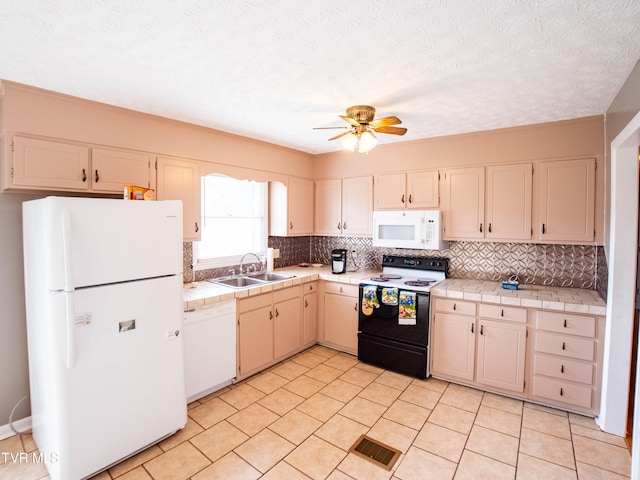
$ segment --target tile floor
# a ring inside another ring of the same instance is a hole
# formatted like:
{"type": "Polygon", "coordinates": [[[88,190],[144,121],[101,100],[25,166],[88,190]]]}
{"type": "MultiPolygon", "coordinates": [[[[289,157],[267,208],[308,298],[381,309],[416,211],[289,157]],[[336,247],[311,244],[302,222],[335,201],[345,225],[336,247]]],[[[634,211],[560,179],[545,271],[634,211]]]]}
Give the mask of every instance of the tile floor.
{"type": "MultiPolygon", "coordinates": [[[[360,363],[355,357],[320,346],[316,346],[249,379],[221,390],[189,405],[189,420],[185,428],[171,437],[95,477],[99,480],[116,479],[120,480],[297,479],[434,479],[625,479],[630,475],[630,455],[622,438],[600,432],[593,419],[496,395],[434,379],[417,380],[360,363]],[[390,472],[349,453],[348,449],[362,433],[404,452],[390,472]]],[[[0,479],[48,479],[43,465],[7,461],[0,456],[0,479]]],[[[34,451],[36,446],[29,434],[0,441],[0,452],[34,451]]]]}

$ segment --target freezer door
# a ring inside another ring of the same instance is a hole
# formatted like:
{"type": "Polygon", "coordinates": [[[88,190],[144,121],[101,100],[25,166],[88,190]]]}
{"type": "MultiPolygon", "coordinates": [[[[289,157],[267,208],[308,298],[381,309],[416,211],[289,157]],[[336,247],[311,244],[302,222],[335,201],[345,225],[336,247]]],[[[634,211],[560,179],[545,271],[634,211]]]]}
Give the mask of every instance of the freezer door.
{"type": "Polygon", "coordinates": [[[42,256],[41,272],[46,272],[48,290],[60,290],[71,291],[76,288],[165,275],[182,273],[182,203],[178,201],[164,201],[158,202],[105,199],[61,197],[49,197],[42,199],[25,202],[23,208],[25,251],[33,251],[35,256],[42,256]]]}
{"type": "MultiPolygon", "coordinates": [[[[58,357],[49,359],[51,370],[47,376],[58,380],[47,385],[52,391],[41,391],[49,405],[55,405],[57,410],[47,413],[56,419],[55,423],[45,421],[34,423],[34,436],[56,440],[48,445],[57,455],[57,462],[48,466],[58,471],[60,479],[81,478],[94,473],[181,428],[186,424],[186,400],[184,371],[182,277],[168,277],[79,290],[73,293],[58,292],[52,295],[72,296],[73,338],[68,344],[62,331],[56,340],[66,347],[54,350],[58,357]],[[53,424],[58,432],[46,432],[53,424]],[[69,357],[67,348],[73,348],[75,352],[69,357]]],[[[59,301],[61,312],[55,316],[67,314],[64,301],[59,301]]]]}

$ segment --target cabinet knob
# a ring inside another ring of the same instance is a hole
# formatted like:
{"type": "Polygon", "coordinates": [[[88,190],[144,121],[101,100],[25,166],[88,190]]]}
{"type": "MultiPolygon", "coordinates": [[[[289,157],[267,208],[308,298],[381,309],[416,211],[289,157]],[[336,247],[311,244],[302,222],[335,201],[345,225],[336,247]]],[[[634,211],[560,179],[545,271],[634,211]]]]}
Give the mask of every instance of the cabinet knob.
{"type": "Polygon", "coordinates": [[[401,203],[403,203],[404,205],[405,201],[405,195],[403,194],[401,199],[401,203]]]}
{"type": "Polygon", "coordinates": [[[340,292],[343,293],[343,287],[340,287],[340,292]]]}
{"type": "Polygon", "coordinates": [[[546,228],[544,222],[542,225],[542,234],[545,234],[546,232],[546,228]]]}
{"type": "Polygon", "coordinates": [[[279,313],[277,307],[275,310],[275,314],[276,318],[279,317],[279,313]]]}
{"type": "Polygon", "coordinates": [[[308,302],[309,301],[305,300],[305,308],[308,308],[308,302]]]}
{"type": "Polygon", "coordinates": [[[408,200],[409,203],[412,203],[412,194],[410,194],[408,200]]]}
{"type": "Polygon", "coordinates": [[[84,169],[82,169],[82,181],[85,182],[86,182],[87,178],[86,170],[84,169]]]}
{"type": "Polygon", "coordinates": [[[272,320],[273,318],[273,314],[271,310],[269,313],[269,319],[272,320]]]}
{"type": "Polygon", "coordinates": [[[489,223],[488,228],[488,232],[491,233],[492,233],[492,223],[489,223]]]}
{"type": "Polygon", "coordinates": [[[358,303],[356,302],[354,306],[354,309],[357,313],[358,309],[358,303]]]}
{"type": "Polygon", "coordinates": [[[480,225],[479,230],[481,234],[483,231],[483,223],[480,223],[480,225]]]}
{"type": "Polygon", "coordinates": [[[474,333],[474,325],[472,322],[471,327],[471,333],[474,333]]]}
{"type": "Polygon", "coordinates": [[[99,175],[99,173],[97,169],[95,171],[95,183],[98,183],[100,178],[99,175]]]}
{"type": "Polygon", "coordinates": [[[194,229],[196,233],[199,231],[199,227],[198,222],[195,222],[195,226],[194,229]]]}
{"type": "Polygon", "coordinates": [[[483,335],[483,325],[481,325],[480,335],[483,335]]]}
{"type": "Polygon", "coordinates": [[[341,224],[342,223],[338,222],[337,227],[338,230],[342,229],[341,228],[341,224]]]}
{"type": "Polygon", "coordinates": [[[293,228],[293,224],[290,220],[289,227],[291,231],[293,228]]]}
{"type": "Polygon", "coordinates": [[[346,222],[343,222],[343,230],[346,230],[347,229],[347,225],[346,222]]]}

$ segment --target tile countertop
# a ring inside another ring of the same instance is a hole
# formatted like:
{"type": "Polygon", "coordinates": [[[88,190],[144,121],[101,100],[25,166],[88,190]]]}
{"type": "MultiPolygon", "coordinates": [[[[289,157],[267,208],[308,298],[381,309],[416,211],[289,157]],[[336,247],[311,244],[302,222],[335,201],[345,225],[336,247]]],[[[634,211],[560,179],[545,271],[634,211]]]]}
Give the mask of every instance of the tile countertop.
{"type": "Polygon", "coordinates": [[[466,279],[446,279],[431,290],[432,296],[462,299],[507,305],[556,310],[571,312],[604,316],[606,312],[606,303],[595,290],[534,285],[521,285],[519,290],[509,290],[501,289],[501,282],[466,279]]]}
{"type": "MultiPolygon", "coordinates": [[[[432,296],[462,299],[507,305],[556,310],[597,315],[606,315],[606,304],[594,290],[533,285],[521,285],[518,291],[505,290],[501,288],[500,282],[466,279],[446,279],[431,290],[432,296]]],[[[347,272],[343,274],[332,274],[329,266],[317,267],[306,267],[293,266],[277,269],[277,273],[296,275],[293,278],[244,289],[236,289],[219,285],[205,281],[184,284],[184,309],[191,309],[199,306],[237,298],[242,298],[317,280],[323,280],[356,285],[381,272],[377,271],[367,271],[347,272]]]]}
{"type": "Polygon", "coordinates": [[[315,267],[307,267],[291,266],[275,270],[273,272],[294,275],[294,278],[275,282],[271,282],[261,286],[239,289],[228,287],[205,281],[184,284],[184,310],[195,308],[199,306],[237,298],[242,298],[317,280],[324,280],[349,284],[358,284],[372,276],[381,272],[377,271],[367,271],[347,272],[343,274],[332,274],[329,266],[315,267]]]}

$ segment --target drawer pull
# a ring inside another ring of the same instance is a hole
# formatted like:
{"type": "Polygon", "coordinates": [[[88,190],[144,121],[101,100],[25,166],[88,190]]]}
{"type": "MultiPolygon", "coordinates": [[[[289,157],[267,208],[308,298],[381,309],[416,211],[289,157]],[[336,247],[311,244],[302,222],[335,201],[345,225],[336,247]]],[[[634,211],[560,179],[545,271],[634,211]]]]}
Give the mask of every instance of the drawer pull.
{"type": "Polygon", "coordinates": [[[563,324],[564,328],[567,328],[567,321],[568,320],[564,319],[564,323],[563,324]]]}
{"type": "Polygon", "coordinates": [[[474,325],[472,322],[471,327],[471,333],[474,333],[474,325]]]}
{"type": "Polygon", "coordinates": [[[560,388],[560,396],[563,396],[563,388],[560,388]]]}
{"type": "Polygon", "coordinates": [[[403,203],[404,205],[405,201],[405,195],[403,194],[401,199],[401,203],[403,203]]]}
{"type": "Polygon", "coordinates": [[[85,182],[86,182],[87,178],[86,170],[84,169],[82,169],[82,181],[85,182]]]}
{"type": "Polygon", "coordinates": [[[273,318],[273,314],[271,310],[269,313],[269,317],[271,321],[273,318]]]}
{"type": "Polygon", "coordinates": [[[565,350],[566,349],[566,345],[564,341],[562,344],[562,350],[565,350]]]}
{"type": "Polygon", "coordinates": [[[408,198],[408,202],[411,203],[412,203],[412,194],[410,194],[408,198]]]}
{"type": "Polygon", "coordinates": [[[279,313],[277,307],[275,310],[275,316],[278,317],[279,317],[279,313]]]}
{"type": "Polygon", "coordinates": [[[453,309],[455,312],[456,308],[456,303],[454,303],[453,305],[453,309]]]}
{"type": "Polygon", "coordinates": [[[561,373],[564,373],[564,365],[561,365],[561,371],[560,369],[561,373]]]}
{"type": "Polygon", "coordinates": [[[483,325],[481,325],[481,327],[480,334],[483,335],[483,325]]]}
{"type": "Polygon", "coordinates": [[[305,300],[305,308],[308,308],[308,302],[309,301],[305,300]]]}
{"type": "Polygon", "coordinates": [[[342,293],[343,293],[343,286],[342,288],[341,286],[339,291],[342,293]]]}
{"type": "Polygon", "coordinates": [[[354,309],[357,313],[358,309],[358,304],[356,301],[354,308],[354,309]]]}
{"type": "Polygon", "coordinates": [[[501,312],[501,317],[504,317],[504,309],[502,309],[501,312]]]}

